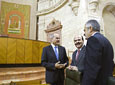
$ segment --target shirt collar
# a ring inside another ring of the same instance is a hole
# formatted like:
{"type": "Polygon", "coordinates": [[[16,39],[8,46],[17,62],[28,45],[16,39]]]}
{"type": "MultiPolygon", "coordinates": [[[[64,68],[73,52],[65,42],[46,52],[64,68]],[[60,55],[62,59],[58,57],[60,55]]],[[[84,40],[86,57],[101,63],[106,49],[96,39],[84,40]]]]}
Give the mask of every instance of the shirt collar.
{"type": "MultiPolygon", "coordinates": [[[[55,45],[52,43],[51,44],[51,45],[54,49],[55,45]]],[[[57,47],[58,47],[58,46],[57,45],[57,47]]]]}
{"type": "Polygon", "coordinates": [[[81,51],[84,45],[79,49],[81,51]]]}
{"type": "Polygon", "coordinates": [[[99,32],[95,32],[90,36],[93,36],[97,33],[99,32]]]}

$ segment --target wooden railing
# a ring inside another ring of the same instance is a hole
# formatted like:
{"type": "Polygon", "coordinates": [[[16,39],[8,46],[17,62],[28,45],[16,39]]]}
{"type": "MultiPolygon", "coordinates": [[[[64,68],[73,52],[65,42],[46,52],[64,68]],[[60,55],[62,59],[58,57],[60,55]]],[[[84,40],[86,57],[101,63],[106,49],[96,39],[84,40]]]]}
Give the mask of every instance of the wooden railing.
{"type": "Polygon", "coordinates": [[[12,38],[4,37],[0,37],[0,64],[28,64],[41,63],[41,56],[43,47],[49,45],[49,43],[47,42],[40,41],[30,40],[22,39],[12,38]]]}

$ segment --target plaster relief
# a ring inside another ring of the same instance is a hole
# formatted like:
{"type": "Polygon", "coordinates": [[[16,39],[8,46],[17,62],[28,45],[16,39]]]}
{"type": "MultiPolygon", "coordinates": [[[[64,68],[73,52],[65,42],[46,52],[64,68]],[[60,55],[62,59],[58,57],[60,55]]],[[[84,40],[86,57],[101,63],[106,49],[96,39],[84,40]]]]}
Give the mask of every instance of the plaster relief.
{"type": "Polygon", "coordinates": [[[99,5],[99,0],[89,0],[89,4],[88,9],[89,10],[91,14],[95,14],[97,9],[98,3],[99,5]]]}
{"type": "Polygon", "coordinates": [[[71,8],[75,16],[77,16],[78,12],[79,4],[80,4],[80,0],[71,0],[70,4],[69,5],[71,8]]]}
{"type": "MultiPolygon", "coordinates": [[[[47,41],[50,42],[50,37],[53,33],[57,33],[61,36],[62,25],[60,21],[55,19],[53,19],[49,24],[47,27],[47,29],[45,31],[47,35],[47,41]]],[[[61,39],[59,40],[61,41],[61,39]]],[[[60,42],[60,43],[61,43],[62,42],[60,42]]]]}

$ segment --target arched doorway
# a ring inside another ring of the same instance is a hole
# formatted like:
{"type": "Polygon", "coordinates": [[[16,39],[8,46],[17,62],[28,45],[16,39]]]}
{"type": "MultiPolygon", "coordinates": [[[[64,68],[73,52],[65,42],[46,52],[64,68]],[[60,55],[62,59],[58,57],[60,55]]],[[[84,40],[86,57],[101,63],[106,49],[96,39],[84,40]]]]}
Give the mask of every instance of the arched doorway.
{"type": "MultiPolygon", "coordinates": [[[[115,5],[108,5],[104,8],[102,16],[103,17],[104,25],[105,36],[109,39],[113,46],[114,50],[114,55],[115,53],[115,37],[114,39],[115,35],[115,5]]],[[[114,60],[115,62],[115,57],[114,60]]]]}

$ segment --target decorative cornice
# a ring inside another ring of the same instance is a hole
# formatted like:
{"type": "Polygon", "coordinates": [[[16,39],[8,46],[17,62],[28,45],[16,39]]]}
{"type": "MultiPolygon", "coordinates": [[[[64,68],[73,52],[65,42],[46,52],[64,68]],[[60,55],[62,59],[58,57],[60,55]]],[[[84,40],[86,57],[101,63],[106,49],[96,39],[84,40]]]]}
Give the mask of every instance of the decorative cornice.
{"type": "Polygon", "coordinates": [[[37,12],[36,16],[37,15],[40,16],[45,15],[51,13],[64,6],[68,1],[69,0],[61,0],[58,2],[53,6],[47,9],[42,10],[37,12]]]}
{"type": "Polygon", "coordinates": [[[54,19],[50,22],[52,23],[48,23],[50,24],[48,25],[46,30],[44,31],[47,33],[52,32],[57,30],[62,29],[62,26],[60,21],[54,19]]]}
{"type": "Polygon", "coordinates": [[[98,3],[98,0],[90,0],[89,3],[89,4],[94,3],[98,3]]]}
{"type": "Polygon", "coordinates": [[[61,26],[57,26],[56,28],[53,28],[45,30],[46,34],[47,33],[54,31],[61,29],[62,29],[62,25],[59,25],[61,26]]]}

